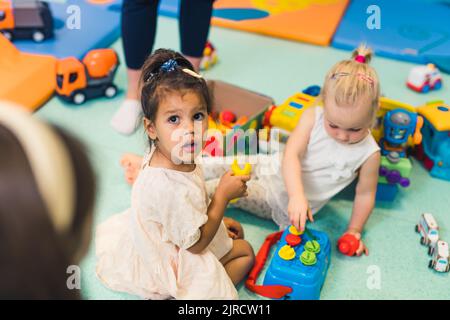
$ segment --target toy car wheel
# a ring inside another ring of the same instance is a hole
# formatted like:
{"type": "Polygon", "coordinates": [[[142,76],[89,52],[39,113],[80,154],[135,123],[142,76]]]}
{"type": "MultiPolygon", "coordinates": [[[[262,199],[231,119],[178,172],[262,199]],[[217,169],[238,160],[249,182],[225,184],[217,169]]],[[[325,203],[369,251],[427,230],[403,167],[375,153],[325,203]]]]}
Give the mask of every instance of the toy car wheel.
{"type": "Polygon", "coordinates": [[[82,92],[78,92],[74,94],[72,98],[72,102],[77,105],[79,105],[83,104],[86,100],[86,95],[82,92]]]}
{"type": "Polygon", "coordinates": [[[423,246],[424,245],[426,244],[425,239],[424,237],[421,237],[420,242],[423,246]]]}
{"type": "Polygon", "coordinates": [[[32,35],[33,40],[38,43],[43,41],[45,38],[45,36],[43,32],[39,31],[34,31],[32,35]]]}
{"type": "Polygon", "coordinates": [[[438,82],[437,80],[434,86],[434,89],[437,90],[438,90],[442,87],[442,83],[439,79],[438,82]]]}
{"type": "Polygon", "coordinates": [[[431,257],[434,253],[434,248],[433,247],[429,247],[428,252],[428,253],[431,257]]]}
{"type": "Polygon", "coordinates": [[[115,85],[112,85],[108,86],[105,90],[104,95],[109,98],[114,98],[112,97],[116,96],[117,92],[117,87],[115,85]]]}
{"type": "Polygon", "coordinates": [[[431,269],[435,268],[434,267],[433,260],[430,260],[429,263],[428,267],[431,269]]]}
{"type": "Polygon", "coordinates": [[[447,266],[445,270],[445,272],[449,272],[450,270],[450,264],[448,265],[447,266]]]}
{"type": "Polygon", "coordinates": [[[2,33],[4,37],[10,41],[12,41],[12,39],[13,37],[11,32],[7,31],[3,31],[0,33],[2,33]]]}
{"type": "Polygon", "coordinates": [[[415,226],[415,230],[418,234],[420,231],[419,230],[419,226],[417,225],[415,226]]]}
{"type": "Polygon", "coordinates": [[[429,85],[425,85],[424,87],[423,85],[422,92],[424,93],[428,93],[430,90],[430,86],[429,85]]]}

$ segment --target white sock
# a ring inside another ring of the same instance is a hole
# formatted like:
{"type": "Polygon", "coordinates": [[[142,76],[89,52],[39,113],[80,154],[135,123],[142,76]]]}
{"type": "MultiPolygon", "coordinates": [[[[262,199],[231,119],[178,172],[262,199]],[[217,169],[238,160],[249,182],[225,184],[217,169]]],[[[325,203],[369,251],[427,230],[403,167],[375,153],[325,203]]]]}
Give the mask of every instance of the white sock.
{"type": "Polygon", "coordinates": [[[114,115],[110,123],[113,128],[120,133],[127,135],[132,134],[135,130],[138,124],[138,119],[139,121],[142,111],[141,104],[139,100],[130,99],[126,99],[119,108],[119,109],[114,115]]]}

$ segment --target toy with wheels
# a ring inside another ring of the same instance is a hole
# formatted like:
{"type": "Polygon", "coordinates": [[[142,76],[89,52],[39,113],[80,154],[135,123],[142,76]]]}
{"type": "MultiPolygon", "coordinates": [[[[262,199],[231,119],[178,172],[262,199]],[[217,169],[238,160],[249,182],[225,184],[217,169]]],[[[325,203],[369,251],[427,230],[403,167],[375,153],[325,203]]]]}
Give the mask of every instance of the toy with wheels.
{"type": "Polygon", "coordinates": [[[440,240],[435,245],[429,248],[429,253],[432,257],[429,263],[429,268],[434,270],[438,272],[450,272],[450,266],[449,247],[447,242],[440,240]]]}
{"type": "Polygon", "coordinates": [[[316,300],[320,298],[320,292],[325,280],[330,261],[330,254],[331,250],[328,236],[322,232],[311,230],[306,230],[303,234],[297,231],[296,227],[291,226],[285,230],[271,234],[266,239],[256,257],[255,264],[248,277],[245,284],[248,289],[258,294],[272,299],[295,300],[316,300]],[[278,242],[278,244],[267,271],[264,278],[263,285],[257,285],[256,282],[258,275],[263,268],[269,254],[271,246],[278,242]]]}
{"type": "Polygon", "coordinates": [[[48,4],[45,2],[37,0],[0,0],[0,31],[8,40],[25,39],[31,39],[36,42],[41,42],[54,36],[54,23],[52,14],[48,4]]]}
{"type": "Polygon", "coordinates": [[[82,61],[72,57],[60,60],[57,64],[57,72],[56,79],[57,81],[56,92],[60,98],[69,102],[80,105],[89,99],[104,96],[108,98],[114,97],[117,93],[117,88],[113,83],[114,78],[119,64],[118,56],[113,49],[97,49],[89,52],[82,61]]]}
{"type": "Polygon", "coordinates": [[[434,246],[438,242],[439,238],[439,227],[436,221],[431,213],[422,213],[419,223],[415,227],[415,231],[421,234],[420,244],[424,245],[429,246],[434,246]]]}
{"type": "Polygon", "coordinates": [[[446,104],[442,101],[436,101],[425,104],[417,109],[418,113],[424,118],[424,124],[422,130],[423,139],[421,144],[416,147],[415,154],[418,160],[422,161],[425,168],[430,171],[430,175],[434,177],[450,181],[450,105],[446,104]]]}
{"type": "Polygon", "coordinates": [[[422,93],[426,93],[432,90],[439,90],[442,86],[442,77],[438,69],[434,64],[429,64],[425,66],[419,66],[412,68],[409,74],[407,82],[407,87],[417,92],[422,93]]]}

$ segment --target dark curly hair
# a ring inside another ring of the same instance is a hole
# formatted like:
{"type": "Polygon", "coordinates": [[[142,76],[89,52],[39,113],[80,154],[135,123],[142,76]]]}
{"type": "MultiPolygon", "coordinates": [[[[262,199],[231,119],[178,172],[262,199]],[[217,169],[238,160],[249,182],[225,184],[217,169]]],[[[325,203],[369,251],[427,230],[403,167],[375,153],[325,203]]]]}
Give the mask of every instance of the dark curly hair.
{"type": "Polygon", "coordinates": [[[206,82],[202,77],[197,77],[182,70],[187,69],[194,71],[194,68],[190,62],[179,53],[169,49],[158,49],[147,59],[143,66],[140,82],[141,92],[141,101],[144,117],[154,123],[156,116],[159,104],[168,93],[190,91],[197,94],[202,101],[206,106],[208,114],[211,112],[212,104],[212,98],[206,82]]]}

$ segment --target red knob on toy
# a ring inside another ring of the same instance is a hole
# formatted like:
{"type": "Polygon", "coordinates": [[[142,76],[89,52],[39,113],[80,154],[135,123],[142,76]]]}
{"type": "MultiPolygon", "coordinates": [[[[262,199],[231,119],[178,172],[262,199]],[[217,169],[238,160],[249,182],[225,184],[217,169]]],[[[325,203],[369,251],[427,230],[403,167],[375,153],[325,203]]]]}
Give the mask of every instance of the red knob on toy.
{"type": "Polygon", "coordinates": [[[353,235],[349,234],[345,234],[338,240],[337,245],[338,248],[341,253],[348,256],[354,256],[356,252],[359,247],[360,243],[360,241],[353,235]]]}

